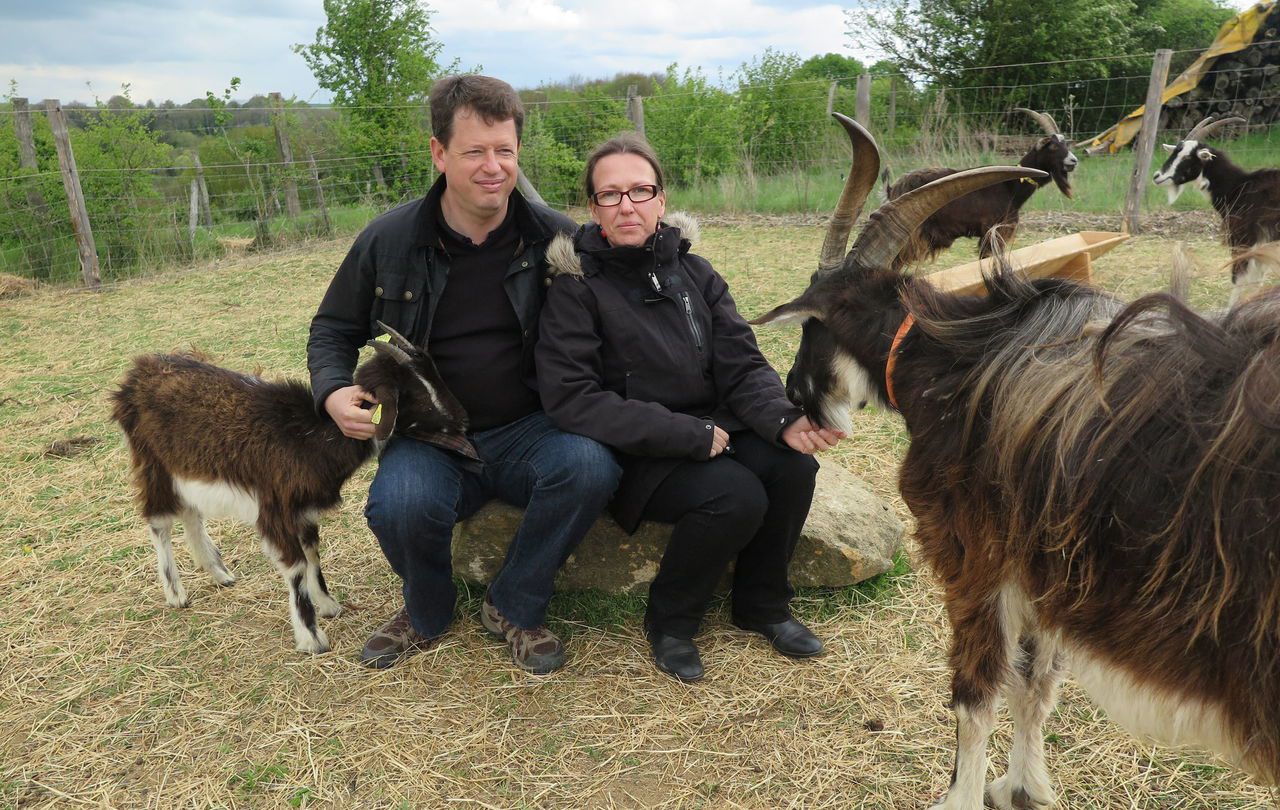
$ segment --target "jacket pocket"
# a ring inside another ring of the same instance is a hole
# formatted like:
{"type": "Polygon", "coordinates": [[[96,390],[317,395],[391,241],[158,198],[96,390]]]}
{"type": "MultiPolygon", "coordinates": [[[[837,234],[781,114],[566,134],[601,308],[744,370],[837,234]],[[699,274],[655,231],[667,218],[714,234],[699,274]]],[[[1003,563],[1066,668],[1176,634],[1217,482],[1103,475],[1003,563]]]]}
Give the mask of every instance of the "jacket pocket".
{"type": "Polygon", "coordinates": [[[414,340],[414,333],[422,307],[425,278],[418,276],[410,276],[404,273],[380,272],[375,278],[374,297],[370,320],[380,320],[410,340],[414,340]]]}

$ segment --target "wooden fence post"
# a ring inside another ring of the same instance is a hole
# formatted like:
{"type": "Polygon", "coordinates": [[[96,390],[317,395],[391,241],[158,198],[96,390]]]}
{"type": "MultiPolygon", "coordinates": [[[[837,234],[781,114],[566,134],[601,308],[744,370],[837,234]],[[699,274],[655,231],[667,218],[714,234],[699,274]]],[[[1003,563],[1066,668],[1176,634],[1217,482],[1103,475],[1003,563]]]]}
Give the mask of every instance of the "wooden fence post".
{"type": "Polygon", "coordinates": [[[191,248],[191,253],[193,260],[196,254],[196,233],[199,222],[200,207],[199,204],[199,187],[197,179],[192,179],[190,185],[189,216],[188,236],[191,248]]]}
{"type": "Polygon", "coordinates": [[[301,217],[301,208],[296,181],[293,170],[293,160],[290,142],[284,126],[283,103],[281,93],[272,91],[269,96],[271,101],[273,123],[277,140],[284,164],[284,185],[287,211],[289,216],[295,219],[301,217]]]}
{"type": "MultiPolygon", "coordinates": [[[[15,114],[14,118],[15,132],[19,146],[19,166],[24,169],[39,171],[34,142],[33,130],[27,98],[12,97],[12,105],[15,114]]],[[[27,183],[25,194],[27,203],[35,218],[40,231],[47,231],[49,216],[47,204],[35,183],[27,183]]],[[[35,278],[47,278],[51,272],[52,257],[47,242],[41,239],[40,250],[42,261],[40,265],[31,269],[35,278]]]]}
{"type": "Polygon", "coordinates": [[[82,268],[82,273],[86,286],[92,289],[99,289],[101,284],[98,257],[65,121],[59,99],[50,99],[45,102],[58,154],[59,164],[82,268]]]}
{"type": "Polygon", "coordinates": [[[642,97],[638,95],[638,86],[633,84],[628,86],[627,95],[627,116],[634,126],[637,132],[643,137],[645,133],[645,127],[642,97]]]}
{"type": "Polygon", "coordinates": [[[890,82],[888,104],[888,115],[886,132],[890,137],[896,130],[896,100],[898,80],[896,75],[890,76],[890,82]]]}
{"type": "MultiPolygon", "coordinates": [[[[16,134],[19,145],[19,167],[38,171],[38,164],[34,144],[33,130],[27,98],[13,97],[12,104],[15,115],[14,121],[16,134]]],[[[38,189],[33,186],[28,186],[26,193],[28,204],[38,212],[44,209],[45,203],[38,189]]]]}
{"type": "Polygon", "coordinates": [[[198,155],[194,155],[194,165],[196,173],[196,182],[198,183],[199,197],[202,212],[201,216],[202,224],[207,227],[212,227],[213,223],[210,201],[208,190],[203,167],[198,155]]]}
{"type": "Polygon", "coordinates": [[[868,73],[858,75],[856,87],[855,120],[867,130],[871,130],[871,78],[868,73]]]}
{"type": "Polygon", "coordinates": [[[838,81],[832,81],[828,89],[826,113],[829,118],[833,113],[834,109],[834,101],[838,86],[838,81]]]}
{"type": "Polygon", "coordinates": [[[1135,161],[1126,199],[1123,224],[1126,231],[1132,234],[1140,233],[1141,228],[1139,214],[1155,145],[1162,101],[1162,93],[1166,83],[1172,52],[1168,49],[1160,49],[1155,54],[1145,105],[1141,130],[1135,148],[1135,161]]]}
{"type": "Polygon", "coordinates": [[[327,237],[332,238],[334,234],[332,224],[327,207],[321,182],[319,177],[318,168],[313,153],[308,151],[308,161],[311,177],[314,184],[317,202],[318,206],[320,210],[324,227],[324,231],[327,237]]]}

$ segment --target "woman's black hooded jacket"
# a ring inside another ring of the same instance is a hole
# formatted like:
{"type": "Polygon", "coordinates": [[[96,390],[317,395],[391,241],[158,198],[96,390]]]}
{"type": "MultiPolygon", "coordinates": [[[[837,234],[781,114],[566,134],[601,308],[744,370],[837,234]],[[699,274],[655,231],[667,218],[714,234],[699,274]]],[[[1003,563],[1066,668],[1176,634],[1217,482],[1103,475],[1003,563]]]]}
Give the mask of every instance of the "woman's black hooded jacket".
{"type": "Polygon", "coordinates": [[[706,260],[689,252],[691,241],[683,236],[697,227],[677,213],[664,222],[643,247],[611,247],[593,222],[581,227],[572,239],[558,235],[547,252],[553,281],[541,315],[540,336],[535,354],[540,393],[545,410],[560,429],[591,437],[618,450],[625,474],[613,504],[614,515],[631,532],[654,489],[681,460],[708,460],[715,425],[730,433],[747,429],[776,444],[782,429],[803,413],[787,400],[780,378],[760,352],[751,328],[737,311],[725,282],[706,260]]]}

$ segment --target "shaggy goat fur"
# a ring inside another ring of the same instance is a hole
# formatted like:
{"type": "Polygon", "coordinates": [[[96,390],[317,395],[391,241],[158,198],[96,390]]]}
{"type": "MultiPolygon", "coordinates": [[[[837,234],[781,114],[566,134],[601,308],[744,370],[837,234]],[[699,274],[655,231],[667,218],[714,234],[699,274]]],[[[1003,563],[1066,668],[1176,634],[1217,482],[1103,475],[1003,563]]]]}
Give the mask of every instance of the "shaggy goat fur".
{"type": "Polygon", "coordinates": [[[335,617],[342,609],[329,593],[319,562],[318,514],[339,505],[341,485],[397,431],[406,435],[465,443],[466,414],[441,382],[430,357],[393,333],[397,346],[376,343],[374,356],[357,370],[355,381],[378,399],[382,412],[373,441],[346,438],[332,420],[316,413],[310,389],[299,382],[272,382],[218,367],[190,354],[139,356],[114,395],[113,417],[122,427],[129,445],[141,512],[157,555],[157,572],[169,606],[184,607],[189,603],[172,555],[171,531],[175,518],[184,522],[186,544],[198,565],[222,586],[235,583],[203,525],[206,517],[230,517],[256,527],[265,550],[290,589],[290,616],[298,650],[319,653],[330,648],[323,630],[316,626],[316,615],[335,617]]]}

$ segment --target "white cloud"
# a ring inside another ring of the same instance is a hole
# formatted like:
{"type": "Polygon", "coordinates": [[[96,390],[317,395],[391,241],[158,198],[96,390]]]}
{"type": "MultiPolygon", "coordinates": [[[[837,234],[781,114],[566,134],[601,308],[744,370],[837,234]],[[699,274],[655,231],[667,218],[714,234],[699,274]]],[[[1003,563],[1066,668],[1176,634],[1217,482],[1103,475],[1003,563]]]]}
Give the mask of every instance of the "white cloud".
{"type": "Polygon", "coordinates": [[[523,31],[536,32],[574,30],[583,27],[583,15],[551,0],[445,0],[430,3],[433,12],[432,25],[438,33],[469,31],[523,31]]]}

